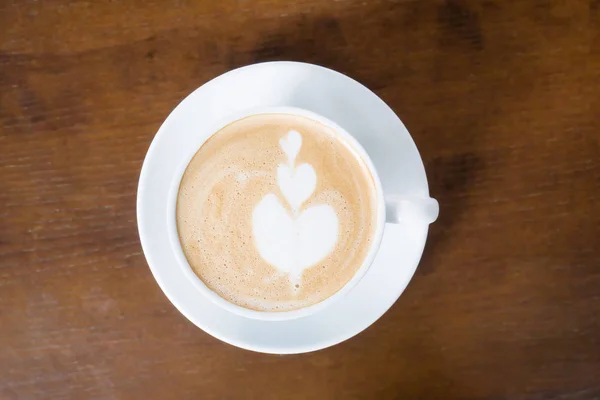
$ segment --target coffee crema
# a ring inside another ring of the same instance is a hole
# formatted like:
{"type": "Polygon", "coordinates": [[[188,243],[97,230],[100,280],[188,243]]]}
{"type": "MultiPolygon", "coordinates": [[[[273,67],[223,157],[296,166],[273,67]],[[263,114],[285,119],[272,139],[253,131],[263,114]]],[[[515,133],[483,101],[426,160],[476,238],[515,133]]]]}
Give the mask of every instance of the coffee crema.
{"type": "Polygon", "coordinates": [[[176,219],[179,238],[189,265],[206,286],[231,303],[256,311],[289,311],[313,305],[333,295],[349,282],[365,260],[370,250],[377,223],[377,195],[373,178],[366,164],[339,133],[324,124],[302,116],[287,114],[258,114],[241,119],[224,127],[207,140],[192,158],[181,180],[177,200],[176,219]]]}

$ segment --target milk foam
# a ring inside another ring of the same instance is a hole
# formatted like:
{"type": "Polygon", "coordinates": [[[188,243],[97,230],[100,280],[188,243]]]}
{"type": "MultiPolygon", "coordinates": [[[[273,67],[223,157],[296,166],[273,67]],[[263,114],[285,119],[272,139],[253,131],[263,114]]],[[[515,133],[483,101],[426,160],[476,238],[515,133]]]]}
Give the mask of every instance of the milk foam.
{"type": "Polygon", "coordinates": [[[283,273],[287,273],[290,281],[294,288],[298,287],[303,271],[326,257],[333,249],[338,238],[338,218],[333,208],[329,204],[318,205],[299,211],[300,206],[312,195],[316,187],[317,175],[310,164],[302,164],[298,167],[295,166],[295,159],[301,147],[302,135],[293,130],[280,140],[280,145],[287,157],[287,164],[280,164],[277,170],[277,180],[280,191],[292,210],[292,214],[287,211],[275,195],[271,193],[265,196],[253,211],[252,222],[254,239],[259,253],[263,259],[283,273]]]}
{"type": "Polygon", "coordinates": [[[225,299],[240,306],[261,311],[284,311],[306,307],[326,299],[343,287],[354,275],[368,253],[376,222],[375,191],[371,175],[362,161],[332,129],[304,117],[280,114],[265,114],[246,118],[229,125],[210,138],[198,151],[188,166],[180,184],[176,214],[179,237],[187,260],[198,277],[211,289],[225,299]]]}

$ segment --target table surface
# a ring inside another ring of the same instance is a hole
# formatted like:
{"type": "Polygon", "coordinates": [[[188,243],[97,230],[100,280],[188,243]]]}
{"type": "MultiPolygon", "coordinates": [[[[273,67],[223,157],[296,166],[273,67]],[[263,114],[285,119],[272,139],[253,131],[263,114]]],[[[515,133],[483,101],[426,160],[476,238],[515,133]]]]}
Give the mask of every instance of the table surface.
{"type": "Polygon", "coordinates": [[[600,0],[538,1],[324,1],[318,0],[206,1],[145,1],[143,8],[131,1],[8,1],[0,1],[0,399],[305,399],[309,398],[370,399],[453,398],[476,399],[598,399],[600,395],[600,38],[600,0]],[[345,343],[311,354],[288,356],[263,355],[235,348],[206,335],[177,312],[157,286],[142,254],[135,219],[136,186],[143,157],[161,122],[181,99],[206,81],[232,68],[267,60],[297,60],[320,64],[350,75],[374,90],[399,114],[416,141],[425,162],[432,195],[441,201],[441,217],[433,226],[418,272],[398,302],[375,325],[345,343]]]}

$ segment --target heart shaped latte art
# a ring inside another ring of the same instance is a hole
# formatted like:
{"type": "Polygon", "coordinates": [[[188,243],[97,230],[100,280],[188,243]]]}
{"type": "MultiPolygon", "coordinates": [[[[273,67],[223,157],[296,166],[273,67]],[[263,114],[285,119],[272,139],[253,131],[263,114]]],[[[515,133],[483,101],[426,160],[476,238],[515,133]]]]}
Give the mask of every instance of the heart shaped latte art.
{"type": "Polygon", "coordinates": [[[302,273],[305,269],[314,265],[326,257],[333,249],[337,240],[339,223],[335,212],[330,205],[320,205],[307,208],[296,218],[290,215],[274,194],[267,194],[253,211],[253,233],[258,251],[264,260],[282,272],[288,273],[290,282],[294,284],[299,282],[302,273]]]}
{"type": "Polygon", "coordinates": [[[280,140],[280,146],[286,155],[291,166],[293,165],[301,147],[302,143],[302,136],[298,132],[294,130],[290,130],[286,136],[280,140]]]}
{"type": "Polygon", "coordinates": [[[313,193],[316,187],[317,179],[316,174],[312,166],[308,164],[303,164],[298,167],[293,169],[284,164],[280,164],[277,171],[277,178],[279,187],[283,195],[289,204],[294,210],[298,210],[302,203],[308,199],[313,193]]]}
{"type": "Polygon", "coordinates": [[[252,217],[253,234],[258,252],[264,260],[282,272],[288,274],[289,280],[293,285],[297,285],[304,270],[316,264],[327,256],[334,248],[338,237],[339,221],[334,209],[328,204],[316,205],[299,212],[301,205],[310,198],[316,188],[317,175],[312,165],[304,163],[295,168],[295,161],[302,145],[302,135],[293,130],[280,140],[280,145],[287,158],[288,164],[280,164],[277,169],[277,180],[280,191],[294,213],[289,213],[274,193],[267,194],[254,209],[252,217]]]}

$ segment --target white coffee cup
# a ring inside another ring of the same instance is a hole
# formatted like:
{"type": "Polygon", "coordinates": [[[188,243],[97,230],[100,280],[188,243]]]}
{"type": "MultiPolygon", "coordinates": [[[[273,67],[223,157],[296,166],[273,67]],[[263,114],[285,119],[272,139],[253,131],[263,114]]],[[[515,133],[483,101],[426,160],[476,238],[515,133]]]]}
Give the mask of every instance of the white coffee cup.
{"type": "Polygon", "coordinates": [[[353,149],[363,160],[369,169],[375,184],[377,211],[377,223],[370,248],[364,261],[351,280],[337,292],[321,302],[297,310],[277,312],[256,311],[236,305],[224,299],[205,285],[203,281],[194,273],[185,256],[179,240],[176,221],[176,205],[180,182],[187,166],[199,148],[187,148],[187,153],[173,178],[169,198],[167,220],[168,233],[172,248],[179,265],[185,275],[201,293],[223,309],[242,316],[254,319],[273,321],[287,320],[306,316],[316,312],[345,296],[367,273],[379,249],[386,223],[429,224],[437,219],[439,211],[439,205],[435,199],[428,197],[408,197],[384,192],[375,167],[366,151],[351,134],[332,121],[311,111],[293,107],[271,107],[251,110],[241,113],[233,114],[224,119],[217,122],[212,130],[215,133],[230,123],[249,116],[259,114],[273,113],[299,115],[319,122],[335,130],[353,149]]]}

